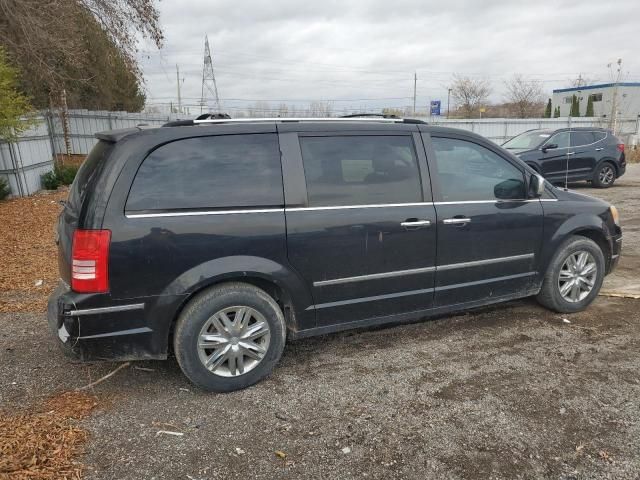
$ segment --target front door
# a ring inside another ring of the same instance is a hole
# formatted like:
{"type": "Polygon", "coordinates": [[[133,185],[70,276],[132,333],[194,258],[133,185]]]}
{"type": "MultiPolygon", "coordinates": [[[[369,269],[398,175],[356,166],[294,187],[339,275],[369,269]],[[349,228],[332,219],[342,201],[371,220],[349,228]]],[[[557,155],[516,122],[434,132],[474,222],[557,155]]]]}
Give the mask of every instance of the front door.
{"type": "Polygon", "coordinates": [[[569,160],[571,156],[570,147],[570,136],[568,131],[563,131],[555,134],[544,144],[542,148],[555,145],[555,148],[547,148],[545,152],[541,150],[541,172],[544,177],[555,182],[564,181],[567,171],[570,167],[569,160]]]}
{"type": "Polygon", "coordinates": [[[543,216],[540,201],[527,199],[524,167],[500,155],[498,149],[465,136],[431,137],[429,161],[438,221],[437,236],[437,267],[434,302],[437,307],[491,300],[529,292],[534,288],[542,236],[543,216]]]}
{"type": "Polygon", "coordinates": [[[306,182],[306,206],[286,209],[288,252],[289,261],[309,285],[315,302],[307,308],[315,311],[319,327],[426,309],[432,307],[436,252],[436,218],[430,192],[422,143],[419,134],[408,131],[381,132],[325,133],[299,133],[299,144],[306,182]]]}

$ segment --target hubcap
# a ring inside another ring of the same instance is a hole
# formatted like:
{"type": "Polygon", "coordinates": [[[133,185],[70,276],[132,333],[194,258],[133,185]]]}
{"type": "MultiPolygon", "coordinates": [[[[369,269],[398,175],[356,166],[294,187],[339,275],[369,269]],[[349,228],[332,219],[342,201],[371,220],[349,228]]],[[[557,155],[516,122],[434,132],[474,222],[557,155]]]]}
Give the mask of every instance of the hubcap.
{"type": "Polygon", "coordinates": [[[600,182],[604,184],[608,184],[612,182],[614,178],[615,174],[612,167],[608,166],[605,166],[600,170],[599,177],[600,182]]]}
{"type": "Polygon", "coordinates": [[[247,306],[233,306],[219,311],[214,314],[205,322],[198,336],[198,354],[201,361],[208,370],[217,375],[227,377],[234,377],[248,372],[257,366],[263,359],[268,349],[270,340],[270,330],[269,325],[264,316],[254,309],[247,306]]]}
{"type": "Polygon", "coordinates": [[[588,251],[578,251],[569,255],[564,262],[560,271],[558,279],[558,286],[560,293],[565,300],[572,303],[578,302],[587,297],[594,287],[597,275],[597,265],[593,256],[588,251]]]}

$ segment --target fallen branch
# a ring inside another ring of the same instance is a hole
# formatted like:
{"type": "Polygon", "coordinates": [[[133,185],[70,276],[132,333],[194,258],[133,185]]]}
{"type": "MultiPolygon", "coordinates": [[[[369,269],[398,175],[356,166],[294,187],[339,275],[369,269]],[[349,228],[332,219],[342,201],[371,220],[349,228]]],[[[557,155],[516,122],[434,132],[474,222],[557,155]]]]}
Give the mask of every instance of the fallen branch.
{"type": "Polygon", "coordinates": [[[599,295],[601,296],[612,297],[623,298],[640,299],[640,294],[625,293],[607,292],[600,292],[599,295]]]}
{"type": "Polygon", "coordinates": [[[77,388],[76,391],[80,391],[89,389],[101,383],[114,375],[119,371],[131,365],[131,362],[125,362],[109,373],[100,378],[93,382],[92,382],[85,386],[77,388]]]}

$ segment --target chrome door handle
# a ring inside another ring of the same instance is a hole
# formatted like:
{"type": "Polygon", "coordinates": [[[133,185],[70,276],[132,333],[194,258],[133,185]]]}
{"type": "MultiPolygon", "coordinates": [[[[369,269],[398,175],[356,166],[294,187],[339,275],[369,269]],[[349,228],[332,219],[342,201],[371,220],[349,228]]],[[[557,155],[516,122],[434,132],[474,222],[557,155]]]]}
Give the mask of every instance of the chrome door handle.
{"type": "Polygon", "coordinates": [[[417,220],[415,221],[405,221],[400,224],[403,227],[423,227],[432,225],[430,220],[417,220]]]}
{"type": "Polygon", "coordinates": [[[568,156],[575,155],[575,152],[567,152],[566,155],[568,156]]]}
{"type": "Polygon", "coordinates": [[[601,147],[600,148],[596,148],[595,151],[601,151],[605,148],[601,147]]]}
{"type": "Polygon", "coordinates": [[[471,222],[471,218],[449,218],[443,220],[443,223],[446,224],[463,225],[468,223],[471,222]]]}

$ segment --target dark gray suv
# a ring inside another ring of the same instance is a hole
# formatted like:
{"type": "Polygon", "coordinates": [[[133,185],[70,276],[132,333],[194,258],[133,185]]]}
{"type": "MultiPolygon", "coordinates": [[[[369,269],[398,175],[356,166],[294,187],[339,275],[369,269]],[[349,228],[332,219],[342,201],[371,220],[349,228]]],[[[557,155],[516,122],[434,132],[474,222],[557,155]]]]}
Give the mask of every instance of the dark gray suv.
{"type": "Polygon", "coordinates": [[[555,183],[561,183],[587,180],[600,189],[610,187],[616,179],[624,174],[626,169],[625,146],[611,131],[599,128],[564,128],[556,130],[540,129],[526,131],[504,143],[503,147],[515,154],[549,181],[555,183]]]}

